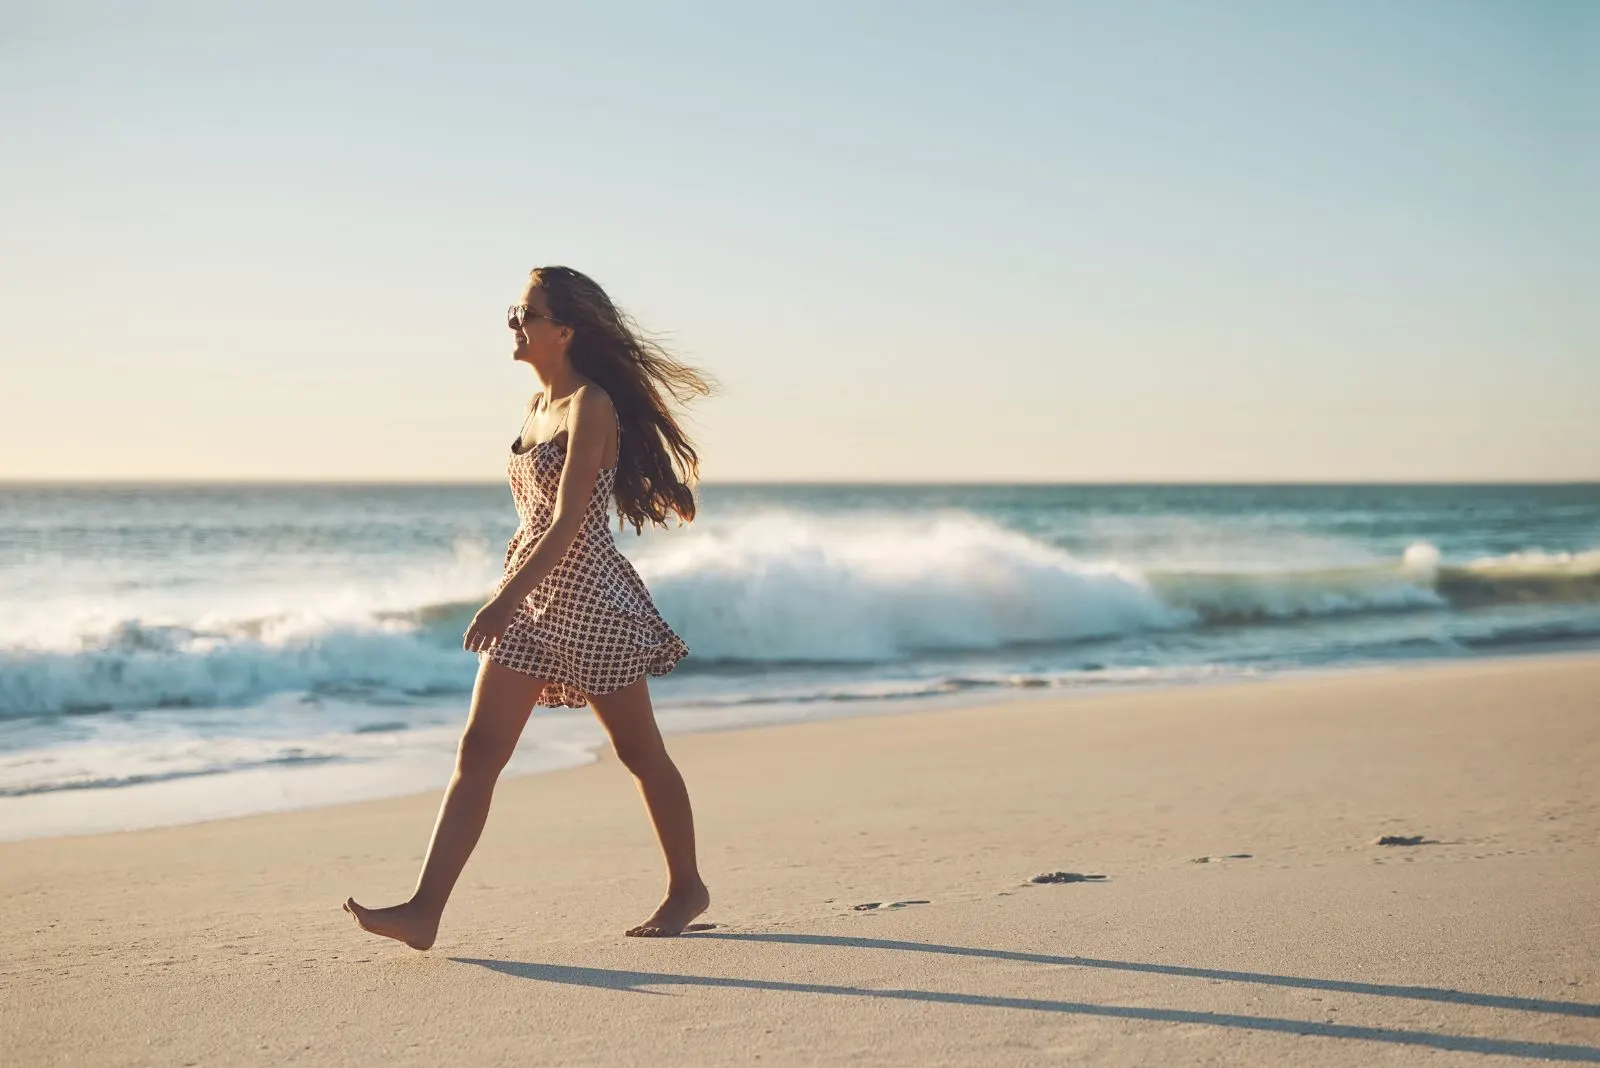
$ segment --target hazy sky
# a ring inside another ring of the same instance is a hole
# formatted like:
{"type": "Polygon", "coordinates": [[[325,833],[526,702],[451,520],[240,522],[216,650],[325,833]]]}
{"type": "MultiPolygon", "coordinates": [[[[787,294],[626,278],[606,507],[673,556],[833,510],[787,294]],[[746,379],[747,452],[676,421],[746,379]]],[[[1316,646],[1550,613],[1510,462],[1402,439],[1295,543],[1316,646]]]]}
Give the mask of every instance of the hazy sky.
{"type": "Polygon", "coordinates": [[[577,266],[724,387],[692,417],[706,479],[993,480],[1600,478],[1600,201],[1600,4],[1515,2],[1105,3],[503,5],[5,4],[0,18],[0,478],[260,478],[497,479],[535,376],[511,359],[502,313],[536,263],[577,266]]]}

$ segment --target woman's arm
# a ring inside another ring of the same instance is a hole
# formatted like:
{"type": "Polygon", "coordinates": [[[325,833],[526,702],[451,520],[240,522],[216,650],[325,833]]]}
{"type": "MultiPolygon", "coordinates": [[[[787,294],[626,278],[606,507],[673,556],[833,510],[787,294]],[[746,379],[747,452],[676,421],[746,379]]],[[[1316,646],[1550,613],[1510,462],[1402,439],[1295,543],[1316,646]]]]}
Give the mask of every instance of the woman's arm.
{"type": "Polygon", "coordinates": [[[583,386],[575,393],[569,409],[567,446],[551,523],[522,563],[503,587],[501,595],[518,603],[541,582],[564,556],[581,527],[597,482],[608,443],[617,436],[617,416],[602,390],[583,386]]]}

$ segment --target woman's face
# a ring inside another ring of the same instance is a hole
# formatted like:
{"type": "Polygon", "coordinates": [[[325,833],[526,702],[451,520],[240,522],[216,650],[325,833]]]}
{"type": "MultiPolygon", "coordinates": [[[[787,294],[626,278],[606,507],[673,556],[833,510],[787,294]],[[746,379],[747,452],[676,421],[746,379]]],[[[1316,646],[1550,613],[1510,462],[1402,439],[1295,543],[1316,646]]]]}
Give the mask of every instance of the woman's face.
{"type": "Polygon", "coordinates": [[[552,368],[558,365],[572,334],[571,326],[548,319],[550,311],[544,291],[531,283],[519,297],[518,304],[525,305],[527,310],[519,325],[508,316],[508,327],[512,330],[514,343],[513,359],[543,368],[552,368]]]}

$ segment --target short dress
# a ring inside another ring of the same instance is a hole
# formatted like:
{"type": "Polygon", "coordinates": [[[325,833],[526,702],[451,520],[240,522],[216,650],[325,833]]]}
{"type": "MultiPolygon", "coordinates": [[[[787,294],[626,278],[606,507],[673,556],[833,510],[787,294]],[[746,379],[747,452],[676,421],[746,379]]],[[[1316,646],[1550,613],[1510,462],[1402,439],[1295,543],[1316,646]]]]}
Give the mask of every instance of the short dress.
{"type": "MultiPolygon", "coordinates": [[[[600,470],[581,527],[561,560],[517,608],[512,621],[496,643],[478,655],[509,668],[547,680],[534,705],[584,707],[590,696],[611,693],[646,675],[665,676],[690,651],[685,641],[663,620],[637,571],[614,545],[609,514],[617,470],[615,465],[600,470]]],[[[508,481],[521,522],[508,543],[497,593],[531,552],[552,520],[569,434],[563,433],[520,452],[521,436],[513,441],[507,464],[508,481]]]]}

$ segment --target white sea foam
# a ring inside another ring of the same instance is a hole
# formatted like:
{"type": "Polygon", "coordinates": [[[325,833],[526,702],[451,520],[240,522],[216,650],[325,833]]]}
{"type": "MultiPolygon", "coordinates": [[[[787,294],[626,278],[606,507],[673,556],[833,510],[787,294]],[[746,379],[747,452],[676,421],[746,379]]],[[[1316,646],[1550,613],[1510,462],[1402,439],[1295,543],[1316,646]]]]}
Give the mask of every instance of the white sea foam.
{"type": "MultiPolygon", "coordinates": [[[[651,688],[664,729],[676,731],[1072,688],[1189,681],[1305,665],[1587,643],[1600,639],[1600,548],[1566,552],[1537,547],[1591,545],[1596,513],[1582,499],[1526,517],[1489,490],[1483,499],[1353,490],[934,489],[758,489],[717,499],[691,527],[618,539],[693,655],[651,688]],[[1506,531],[1526,529],[1525,550],[1507,552],[1506,531]]],[[[458,489],[365,489],[42,494],[29,510],[0,512],[0,837],[200,818],[437,787],[446,779],[477,665],[460,636],[499,575],[505,502],[458,489]]],[[[587,713],[545,710],[530,721],[514,770],[581,762],[603,739],[587,713]]]]}
{"type": "MultiPolygon", "coordinates": [[[[1350,566],[1214,572],[1133,567],[1115,560],[1085,559],[967,512],[824,517],[776,510],[707,525],[681,536],[648,540],[630,553],[664,615],[689,643],[693,655],[679,667],[679,679],[718,665],[868,664],[1253,622],[1434,610],[1499,603],[1600,601],[1600,550],[1571,554],[1527,552],[1447,566],[1431,543],[1413,543],[1398,560],[1350,566]]],[[[109,595],[100,602],[32,606],[28,615],[55,620],[32,631],[14,620],[0,649],[0,719],[104,710],[245,705],[276,693],[299,692],[401,703],[469,690],[477,661],[461,649],[461,633],[493,583],[499,560],[482,546],[462,545],[447,559],[357,581],[219,587],[196,597],[109,595]]]]}
{"type": "Polygon", "coordinates": [[[780,513],[753,517],[662,546],[639,564],[664,614],[681,628],[698,657],[769,662],[886,660],[930,651],[991,649],[1026,642],[1065,642],[1187,624],[1189,617],[1162,604],[1138,571],[1110,562],[1089,562],[975,516],[960,513],[923,518],[900,516],[828,520],[780,513]]]}

